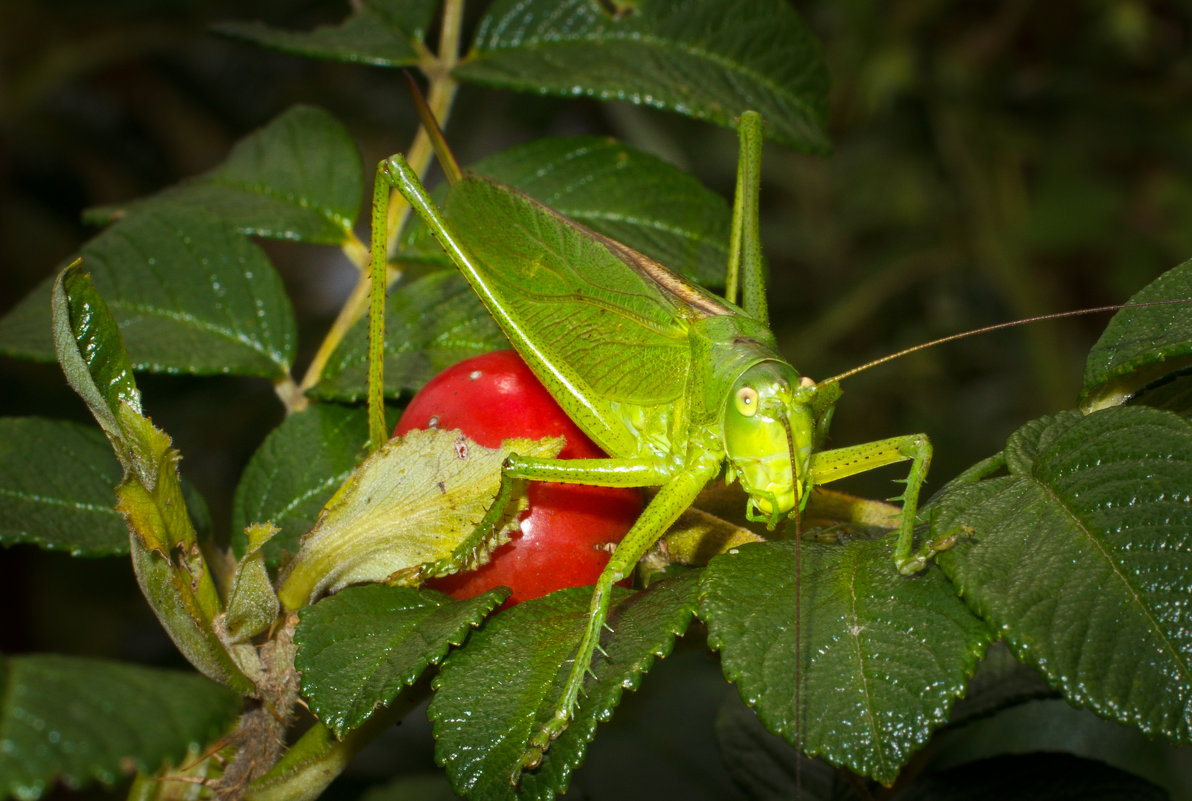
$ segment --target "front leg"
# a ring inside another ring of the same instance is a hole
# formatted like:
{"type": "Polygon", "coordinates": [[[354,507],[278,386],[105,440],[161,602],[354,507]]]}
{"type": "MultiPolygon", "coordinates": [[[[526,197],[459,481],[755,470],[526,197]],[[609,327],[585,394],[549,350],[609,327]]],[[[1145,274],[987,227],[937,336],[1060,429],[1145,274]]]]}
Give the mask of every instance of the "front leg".
{"type": "Polygon", "coordinates": [[[896,437],[817,453],[813,455],[811,468],[813,484],[818,485],[903,461],[912,461],[902,495],[890,500],[902,502],[898,539],[895,551],[895,564],[901,574],[910,575],[923,569],[929,559],[950,543],[927,542],[918,552],[914,552],[913,534],[920,490],[925,479],[932,455],[932,447],[925,434],[896,437]]]}

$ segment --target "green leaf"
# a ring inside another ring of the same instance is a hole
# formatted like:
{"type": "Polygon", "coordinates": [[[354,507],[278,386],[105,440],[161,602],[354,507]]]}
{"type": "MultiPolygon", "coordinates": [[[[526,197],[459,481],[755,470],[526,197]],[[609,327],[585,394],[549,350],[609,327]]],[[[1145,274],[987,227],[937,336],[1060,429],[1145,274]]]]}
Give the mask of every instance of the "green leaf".
{"type": "Polygon", "coordinates": [[[134,411],[140,411],[140,397],[121,335],[115,320],[103,298],[96,290],[90,276],[82,270],[78,261],[63,269],[54,283],[52,294],[52,313],[54,344],[59,362],[70,385],[82,398],[113,444],[121,461],[126,459],[118,443],[123,436],[117,418],[121,404],[127,403],[134,411]]]}
{"type": "Polygon", "coordinates": [[[135,368],[162,372],[225,373],[278,377],[287,373],[295,352],[296,330],[292,311],[281,280],[260,250],[207,212],[161,205],[124,219],[87,244],[81,251],[98,290],[105,296],[116,317],[135,368]]]}
{"type": "Polygon", "coordinates": [[[179,207],[207,210],[243,234],[307,242],[340,245],[352,239],[363,188],[363,176],[358,148],[344,127],[333,116],[318,108],[298,104],[238,143],[221,166],[151,197],[116,206],[108,206],[90,210],[86,218],[93,223],[108,223],[125,214],[137,214],[167,201],[179,207]]]}
{"type": "Polygon", "coordinates": [[[414,682],[428,666],[440,663],[451,646],[461,644],[471,630],[508,596],[508,589],[494,590],[460,603],[434,591],[377,585],[346,589],[303,610],[294,637],[297,647],[295,667],[302,672],[301,688],[316,716],[340,738],[366,721],[377,708],[388,706],[405,686],[414,682]]]}
{"type": "Polygon", "coordinates": [[[455,791],[472,799],[549,799],[565,790],[599,723],[610,718],[625,689],[635,689],[656,657],[665,657],[689,624],[694,608],[697,570],[684,576],[654,584],[649,590],[633,594],[615,587],[608,622],[612,630],[601,642],[608,656],[596,654],[575,718],[545,753],[539,768],[521,773],[517,789],[509,783],[532,735],[551,716],[588,617],[591,588],[571,588],[502,611],[471,636],[466,646],[451,653],[435,681],[436,693],[427,712],[434,725],[437,759],[444,764],[455,791]]]}
{"type": "Polygon", "coordinates": [[[202,747],[232,723],[241,703],[239,695],[194,674],[168,671],[106,661],[53,655],[0,657],[0,796],[14,795],[26,801],[40,797],[59,779],[74,789],[95,780],[110,785],[132,769],[156,771],[165,760],[181,760],[189,746],[202,747]]]}
{"type": "Polygon", "coordinates": [[[781,0],[708,0],[698,3],[676,3],[671,0],[602,3],[592,0],[499,0],[482,20],[471,50],[452,73],[459,79],[524,91],[623,100],[662,108],[729,126],[741,112],[751,109],[761,113],[774,140],[819,153],[829,148],[826,130],[828,78],[818,43],[788,2],[781,0]]]}
{"type": "Polygon", "coordinates": [[[812,754],[889,785],[909,758],[946,719],[952,703],[961,694],[990,638],[987,628],[967,611],[938,570],[908,580],[894,569],[890,538],[879,540],[855,540],[833,545],[784,541],[744,545],[710,561],[702,582],[700,614],[709,626],[709,644],[721,652],[723,670],[768,729],[812,754]]]}
{"type": "MultiPolygon", "coordinates": [[[[279,276],[259,249],[208,211],[161,202],[120,220],[81,248],[84,267],[116,319],[133,369],[149,371],[249,375],[277,378],[287,373],[296,347],[296,328],[292,309],[279,276]]],[[[20,325],[16,333],[32,328],[29,314],[43,314],[49,332],[49,281],[33,291],[15,310],[20,325]]],[[[41,352],[20,352],[24,356],[39,358],[49,355],[41,352]]]]}
{"type": "Polygon", "coordinates": [[[423,51],[422,40],[437,4],[436,0],[363,0],[352,5],[353,11],[341,24],[322,27],[306,32],[278,29],[259,23],[224,23],[215,27],[217,31],[290,53],[323,58],[385,66],[417,65],[423,51]]]}
{"type": "Polygon", "coordinates": [[[232,515],[234,553],[242,557],[248,548],[244,529],[252,523],[272,523],[281,529],[263,548],[267,563],[277,564],[285,553],[297,553],[299,538],[313,526],[320,510],[336,489],[347,479],[361,454],[361,449],[368,437],[365,410],[326,404],[316,404],[289,416],[269,434],[250,460],[236,489],[232,515]]]}
{"type": "Polygon", "coordinates": [[[51,550],[65,550],[76,556],[104,556],[128,553],[128,529],[115,508],[113,489],[121,480],[121,470],[106,439],[98,429],[69,422],[34,418],[0,418],[0,546],[26,542],[51,550]]]}
{"type": "Polygon", "coordinates": [[[525,503],[524,493],[519,493],[502,507],[491,532],[482,531],[485,539],[473,542],[473,534],[498,495],[503,461],[512,453],[548,458],[558,453],[563,441],[559,438],[538,440],[510,439],[494,450],[470,441],[458,431],[416,430],[391,440],[366,458],[325,506],[313,528],[303,537],[300,549],[279,580],[279,597],[287,609],[297,610],[326,593],[333,593],[350,584],[385,581],[409,583],[485,562],[488,550],[505,542],[525,503]]]}
{"type": "MultiPolygon", "coordinates": [[[[473,355],[508,347],[508,342],[466,282],[455,270],[434,272],[393,290],[387,300],[384,371],[386,393],[391,397],[415,391],[442,370],[473,355]]],[[[361,399],[366,393],[368,360],[368,320],[363,318],[354,325],[330,359],[319,383],[307,394],[317,398],[351,401],[361,399]]]]}
{"type": "Polygon", "coordinates": [[[1192,717],[1192,633],[1188,600],[1192,587],[1192,500],[1192,424],[1176,415],[1142,407],[1115,407],[1083,417],[1072,412],[1032,421],[1013,435],[1006,446],[1009,475],[946,488],[932,513],[933,535],[959,531],[972,532],[937,560],[973,609],[995,628],[1020,660],[1036,667],[1071,703],[1178,743],[1189,743],[1192,717]]]}
{"type": "MultiPolygon", "coordinates": [[[[53,289],[56,348],[67,379],[98,419],[123,469],[123,480],[115,489],[118,510],[130,532],[129,545],[138,584],[164,628],[186,658],[204,674],[249,695],[255,689],[214,629],[213,620],[223,611],[215,585],[198,542],[177,468],[179,456],[168,437],[140,414],[139,399],[115,321],[89,279],[75,264],[62,271],[53,289]]],[[[243,659],[255,660],[255,651],[250,647],[241,654],[243,659]]]]}
{"type": "Polygon", "coordinates": [[[1168,271],[1130,298],[1128,305],[1166,301],[1186,301],[1159,305],[1123,308],[1116,313],[1090,352],[1086,363],[1080,407],[1087,412],[1121,403],[1140,389],[1166,375],[1192,367],[1192,296],[1192,259],[1168,271]]]}
{"type": "MultiPolygon", "coordinates": [[[[723,287],[729,258],[728,247],[732,214],[724,198],[703,186],[698,180],[665,161],[611,139],[595,137],[544,138],[500,152],[471,166],[472,171],[513,186],[567,217],[647,255],[675,271],[705,286],[723,287]]],[[[420,253],[450,266],[442,250],[416,215],[403,233],[401,258],[420,253]]]]}

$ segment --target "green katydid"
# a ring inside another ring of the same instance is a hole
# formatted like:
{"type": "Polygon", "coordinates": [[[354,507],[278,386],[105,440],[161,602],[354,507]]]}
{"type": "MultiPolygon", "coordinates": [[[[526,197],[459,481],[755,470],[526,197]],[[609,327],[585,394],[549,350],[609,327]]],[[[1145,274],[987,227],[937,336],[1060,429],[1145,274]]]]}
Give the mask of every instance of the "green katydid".
{"type": "MultiPolygon", "coordinates": [[[[768,325],[757,217],[762,120],[748,111],[739,120],[740,152],[726,301],[685,280],[643,255],[574,223],[513,189],[477,176],[462,176],[452,163],[443,164],[453,184],[443,211],[437,208],[401,154],[379,165],[374,196],[374,265],[384,265],[388,192],[395,187],[420,215],[532,370],[579,426],[610,455],[608,459],[570,460],[511,458],[505,464],[505,492],[513,478],[624,487],[659,487],[656,495],[617,548],[594,590],[588,621],[555,714],[531,740],[522,766],[533,767],[571,718],[606,621],[611,591],[723,467],[727,481],[739,480],[748,495],[747,517],[773,525],[804,510],[812,487],[909,459],[895,557],[896,568],[907,575],[922,569],[936,548],[931,542],[916,551],[913,541],[915,511],[932,453],[927,436],[917,434],[822,451],[839,388],[836,378],[820,384],[801,375],[778,353],[768,325]],[[739,275],[743,299],[740,307],[733,303],[739,275]]],[[[472,537],[486,537],[487,518],[472,537]]],[[[491,517],[498,513],[504,495],[499,495],[491,517]]]]}

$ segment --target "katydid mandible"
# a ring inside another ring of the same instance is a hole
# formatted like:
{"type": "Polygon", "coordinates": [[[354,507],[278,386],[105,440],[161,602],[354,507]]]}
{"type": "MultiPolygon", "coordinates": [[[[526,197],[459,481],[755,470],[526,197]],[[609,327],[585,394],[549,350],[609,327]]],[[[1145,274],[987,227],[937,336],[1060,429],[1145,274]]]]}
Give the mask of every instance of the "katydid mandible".
{"type": "Polygon", "coordinates": [[[725,299],[715,296],[632,249],[570,221],[520,192],[472,174],[455,179],[443,211],[436,207],[401,154],[382,161],[377,172],[373,243],[384,243],[388,189],[394,187],[406,198],[474,289],[515,348],[560,405],[608,455],[607,459],[564,460],[511,457],[506,463],[504,487],[514,478],[620,487],[659,487],[656,495],[616,549],[594,589],[587,625],[554,715],[532,739],[522,767],[533,767],[571,718],[606,621],[612,585],[623,578],[723,467],[727,482],[739,480],[748,495],[747,517],[773,525],[802,511],[814,486],[902,461],[912,462],[904,488],[895,557],[896,568],[907,575],[922,569],[935,550],[929,543],[916,552],[912,538],[918,497],[932,455],[926,435],[910,435],[825,451],[821,450],[840,389],[836,380],[819,384],[799,374],[778,352],[768,325],[757,215],[763,121],[748,111],[739,119],[740,153],[725,299]],[[743,300],[734,305],[739,276],[743,300]]]}

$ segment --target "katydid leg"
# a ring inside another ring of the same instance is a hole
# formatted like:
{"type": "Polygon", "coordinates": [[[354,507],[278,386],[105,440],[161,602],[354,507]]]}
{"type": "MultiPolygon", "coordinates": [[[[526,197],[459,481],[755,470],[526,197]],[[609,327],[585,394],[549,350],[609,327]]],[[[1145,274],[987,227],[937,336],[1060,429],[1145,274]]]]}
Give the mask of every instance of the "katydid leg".
{"type": "MultiPolygon", "coordinates": [[[[532,480],[614,487],[642,487],[663,485],[668,482],[672,472],[661,461],[645,459],[583,459],[565,460],[523,457],[512,454],[506,459],[497,493],[487,512],[469,535],[459,543],[447,558],[419,567],[419,575],[424,579],[452,574],[475,566],[481,553],[487,549],[491,539],[501,527],[507,514],[515,480],[532,480]]],[[[409,581],[409,576],[403,571],[400,575],[401,581],[409,581]]]]}
{"type": "Polygon", "coordinates": [[[730,259],[727,272],[725,298],[731,302],[740,304],[747,314],[768,325],[768,312],[765,293],[764,267],[760,239],[758,201],[759,195],[763,129],[761,117],[756,112],[748,111],[742,114],[738,122],[740,151],[730,244],[730,259]],[[737,297],[739,284],[741,297],[737,297]]]}
{"type": "Polygon", "coordinates": [[[811,471],[814,485],[819,485],[903,461],[911,461],[902,496],[890,499],[903,503],[895,555],[895,563],[898,571],[908,576],[925,568],[928,559],[941,549],[934,543],[926,543],[918,552],[914,552],[913,534],[919,494],[931,461],[932,447],[926,435],[914,434],[816,453],[812,456],[811,471]]]}
{"type": "Polygon", "coordinates": [[[540,481],[580,484],[608,487],[642,487],[659,486],[667,484],[676,471],[673,465],[658,459],[638,458],[571,459],[552,459],[524,457],[512,453],[506,460],[503,472],[515,478],[540,481]]]}

